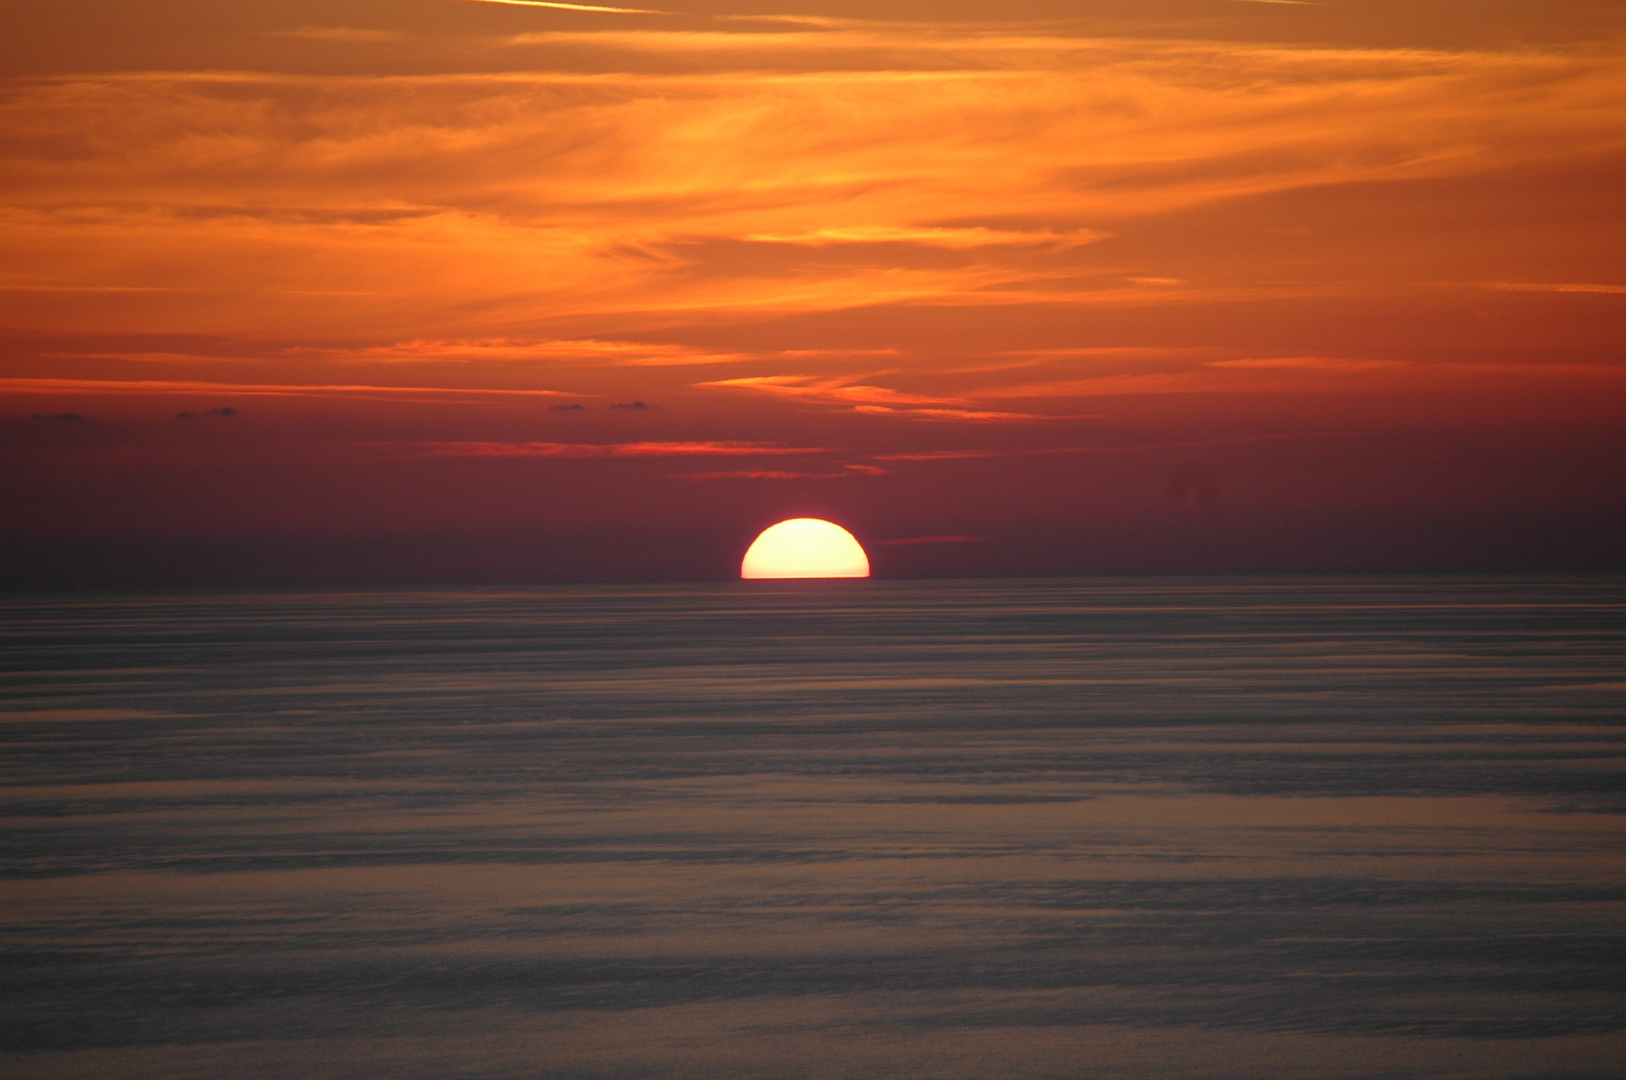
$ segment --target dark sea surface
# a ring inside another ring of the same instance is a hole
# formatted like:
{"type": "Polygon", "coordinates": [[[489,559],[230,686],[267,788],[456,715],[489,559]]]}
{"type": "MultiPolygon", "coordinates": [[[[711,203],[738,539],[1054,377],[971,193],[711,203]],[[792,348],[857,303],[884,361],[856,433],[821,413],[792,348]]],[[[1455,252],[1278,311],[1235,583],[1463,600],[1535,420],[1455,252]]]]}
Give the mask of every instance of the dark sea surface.
{"type": "Polygon", "coordinates": [[[0,1073],[7,1077],[466,1078],[1619,1077],[1626,1074],[1626,576],[804,582],[0,598],[0,1073]]]}

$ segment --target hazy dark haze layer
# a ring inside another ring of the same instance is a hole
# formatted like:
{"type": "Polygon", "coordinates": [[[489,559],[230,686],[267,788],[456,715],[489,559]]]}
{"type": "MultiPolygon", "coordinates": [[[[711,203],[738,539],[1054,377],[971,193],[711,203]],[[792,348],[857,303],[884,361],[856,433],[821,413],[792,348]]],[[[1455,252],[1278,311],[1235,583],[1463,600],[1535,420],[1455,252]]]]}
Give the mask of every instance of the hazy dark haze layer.
{"type": "Polygon", "coordinates": [[[772,583],[6,599],[0,631],[0,1070],[13,1077],[935,1077],[1606,1077],[1626,1058],[1626,580],[1618,576],[772,583]]]}

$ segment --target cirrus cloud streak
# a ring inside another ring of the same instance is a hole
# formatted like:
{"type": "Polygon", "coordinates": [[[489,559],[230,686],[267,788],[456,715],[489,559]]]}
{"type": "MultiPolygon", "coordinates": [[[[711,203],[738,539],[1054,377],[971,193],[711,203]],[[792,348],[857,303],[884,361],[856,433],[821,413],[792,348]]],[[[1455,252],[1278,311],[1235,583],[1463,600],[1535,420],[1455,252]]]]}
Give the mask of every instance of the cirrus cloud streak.
{"type": "Polygon", "coordinates": [[[1130,219],[1223,199],[1316,186],[1464,175],[1626,148],[1622,57],[1609,50],[1462,52],[1282,47],[874,27],[817,33],[615,31],[540,35],[530,42],[611,70],[355,78],[219,73],[157,73],[29,80],[12,85],[0,113],[3,215],[11,266],[0,287],[29,290],[151,290],[103,311],[68,298],[13,305],[12,319],[46,332],[85,318],[144,328],[233,328],[292,320],[314,332],[391,327],[417,337],[527,336],[556,319],[655,313],[670,321],[897,303],[1165,303],[1296,294],[1293,281],[1186,281],[1177,275],[1131,271],[1105,290],[1078,255],[1130,219]],[[734,74],[690,61],[717,51],[809,69],[734,74]],[[635,75],[613,69],[628,49],[645,58],[635,75]]]}

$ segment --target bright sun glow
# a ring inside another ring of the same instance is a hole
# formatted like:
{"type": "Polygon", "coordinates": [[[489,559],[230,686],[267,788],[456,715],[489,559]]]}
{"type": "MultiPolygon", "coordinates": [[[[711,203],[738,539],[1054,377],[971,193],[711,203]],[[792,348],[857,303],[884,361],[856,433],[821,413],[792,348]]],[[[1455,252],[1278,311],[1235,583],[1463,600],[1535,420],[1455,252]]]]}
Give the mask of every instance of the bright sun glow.
{"type": "Polygon", "coordinates": [[[870,576],[869,562],[861,545],[847,530],[830,522],[812,518],[797,518],[780,522],[763,531],[748,549],[741,566],[741,577],[748,579],[777,578],[856,578],[870,576]]]}

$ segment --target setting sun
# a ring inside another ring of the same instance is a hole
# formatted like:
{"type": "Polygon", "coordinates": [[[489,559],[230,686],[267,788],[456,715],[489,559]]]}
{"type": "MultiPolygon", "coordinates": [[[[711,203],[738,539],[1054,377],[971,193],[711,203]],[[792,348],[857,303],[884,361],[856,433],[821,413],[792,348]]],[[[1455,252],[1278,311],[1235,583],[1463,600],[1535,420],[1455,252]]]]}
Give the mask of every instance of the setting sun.
{"type": "Polygon", "coordinates": [[[752,544],[743,559],[740,576],[747,579],[790,578],[862,578],[871,575],[868,559],[861,545],[846,529],[825,520],[810,518],[797,518],[780,522],[763,531],[752,544]]]}

